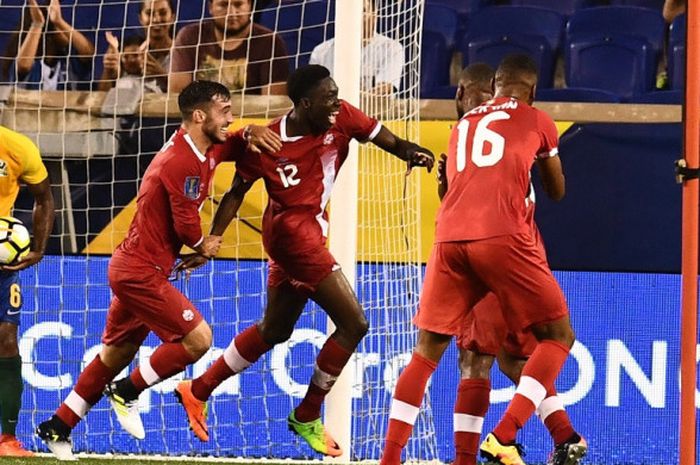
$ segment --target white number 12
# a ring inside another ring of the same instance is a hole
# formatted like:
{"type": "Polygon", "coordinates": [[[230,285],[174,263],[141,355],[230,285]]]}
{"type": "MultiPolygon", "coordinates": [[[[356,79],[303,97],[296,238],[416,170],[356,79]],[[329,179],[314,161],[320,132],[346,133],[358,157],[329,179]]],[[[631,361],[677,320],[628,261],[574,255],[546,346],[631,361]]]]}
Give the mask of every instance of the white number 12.
{"type": "MultiPolygon", "coordinates": [[[[501,135],[487,127],[493,121],[505,120],[511,118],[508,113],[501,111],[496,111],[485,116],[478,122],[475,129],[471,151],[471,158],[473,163],[478,167],[483,167],[492,166],[502,159],[504,153],[505,139],[501,135]],[[486,142],[491,143],[491,151],[488,153],[484,153],[484,147],[486,142]]],[[[457,171],[460,172],[464,170],[466,166],[466,145],[469,127],[469,120],[463,119],[458,124],[457,157],[456,159],[457,171]]]]}

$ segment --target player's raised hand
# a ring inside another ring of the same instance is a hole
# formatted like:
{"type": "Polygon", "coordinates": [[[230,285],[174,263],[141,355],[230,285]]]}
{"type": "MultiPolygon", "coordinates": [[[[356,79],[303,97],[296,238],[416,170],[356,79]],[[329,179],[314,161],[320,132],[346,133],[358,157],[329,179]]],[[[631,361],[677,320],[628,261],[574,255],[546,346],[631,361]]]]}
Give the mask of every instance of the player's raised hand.
{"type": "Polygon", "coordinates": [[[408,174],[415,167],[425,167],[429,173],[432,169],[435,161],[435,157],[431,151],[423,147],[422,147],[416,145],[407,151],[407,156],[406,160],[408,165],[408,174]]]}
{"type": "Polygon", "coordinates": [[[264,151],[268,153],[274,153],[278,151],[282,148],[282,142],[280,136],[269,128],[265,126],[249,125],[244,132],[244,134],[251,150],[255,153],[261,153],[264,151]]]}
{"type": "Polygon", "coordinates": [[[43,257],[43,253],[35,251],[31,251],[17,263],[13,265],[0,265],[0,271],[13,272],[22,270],[27,268],[39,262],[43,257]]]}

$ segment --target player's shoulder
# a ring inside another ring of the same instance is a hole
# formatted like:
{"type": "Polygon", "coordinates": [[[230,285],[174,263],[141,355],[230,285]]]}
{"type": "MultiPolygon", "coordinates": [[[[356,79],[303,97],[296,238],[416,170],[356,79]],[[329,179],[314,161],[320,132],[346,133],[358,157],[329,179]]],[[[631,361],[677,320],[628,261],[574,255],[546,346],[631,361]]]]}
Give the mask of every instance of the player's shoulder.
{"type": "Polygon", "coordinates": [[[38,148],[34,142],[27,136],[18,132],[0,125],[0,146],[4,149],[22,158],[36,159],[40,160],[41,158],[38,148]]]}

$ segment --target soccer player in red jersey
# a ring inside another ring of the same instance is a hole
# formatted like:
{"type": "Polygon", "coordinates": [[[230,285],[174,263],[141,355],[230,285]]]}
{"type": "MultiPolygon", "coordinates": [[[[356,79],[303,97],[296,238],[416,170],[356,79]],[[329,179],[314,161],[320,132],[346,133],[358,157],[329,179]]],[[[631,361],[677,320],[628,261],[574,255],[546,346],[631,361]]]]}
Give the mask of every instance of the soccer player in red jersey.
{"type": "MultiPolygon", "coordinates": [[[[454,439],[456,456],[453,465],[475,465],[484,417],[489,407],[490,375],[494,360],[498,358],[500,370],[516,384],[526,361],[535,349],[537,341],[531,331],[510,331],[503,316],[503,311],[495,294],[490,292],[468,313],[468,320],[462,334],[457,337],[461,377],[454,409],[454,439]]],[[[577,465],[588,450],[586,442],[574,429],[554,386],[550,386],[545,399],[537,409],[537,414],[548,429],[555,445],[548,461],[549,465],[577,465]]],[[[458,120],[470,110],[493,97],[492,81],[495,73],[489,65],[482,63],[475,63],[462,70],[455,99],[457,110],[458,120]]],[[[544,247],[534,220],[535,195],[530,185],[528,200],[527,222],[534,228],[539,246],[544,247]]],[[[448,187],[445,170],[445,158],[444,153],[438,163],[438,195],[442,201],[448,187]]]]}
{"type": "Polygon", "coordinates": [[[109,263],[108,278],[114,296],[108,312],[101,353],[83,370],[73,389],[52,417],[38,426],[36,433],[59,459],[73,460],[70,432],[103,394],[107,395],[123,427],[136,438],[143,439],[145,434],[138,412],[137,397],[148,387],[179,372],[199,359],[211,346],[211,330],[193,304],[168,281],[175,261],[184,243],[208,259],[216,254],[222,241],[220,236],[203,236],[200,225],[199,208],[206,198],[215,168],[221,161],[237,159],[245,153],[246,142],[241,131],[227,138],[227,128],[233,121],[229,90],[221,84],[209,81],[194,81],[179,94],[178,101],[183,121],[181,127],[162,148],[146,171],[137,199],[137,210],[125,239],[115,251],[109,263]],[[112,379],[132,361],[143,341],[152,330],[163,341],[150,358],[134,370],[129,377],[111,384],[112,379]],[[225,151],[215,147],[226,142],[230,149],[225,151]]]}
{"type": "MultiPolygon", "coordinates": [[[[298,68],[288,79],[288,93],[295,107],[290,113],[272,122],[269,127],[281,137],[284,147],[277,153],[264,152],[260,157],[248,157],[238,165],[231,189],[223,198],[215,216],[211,234],[219,237],[233,218],[246,191],[256,179],[263,178],[269,197],[263,223],[263,244],[269,256],[268,302],[261,321],[251,326],[235,337],[222,356],[200,378],[181,382],[176,390],[187,413],[191,428],[201,441],[208,440],[205,403],[213,390],[227,378],[244,370],[275,345],[288,339],[308,299],[312,299],[323,308],[337,327],[319,353],[307,393],[301,403],[289,414],[288,423],[291,430],[305,439],[314,450],[329,456],[341,456],[341,448],[325,429],[320,418],[323,401],[368,328],[361,305],[334,258],[325,246],[328,227],[327,203],[337,174],[347,156],[350,139],[369,141],[407,162],[409,167],[424,166],[431,170],[434,159],[430,151],[396,136],[379,122],[348,103],[338,99],[338,89],[328,70],[318,64],[298,68]]],[[[183,263],[182,269],[197,265],[196,261],[183,263]]]]}
{"type": "Polygon", "coordinates": [[[468,311],[490,291],[494,292],[502,306],[509,310],[503,315],[512,330],[531,330],[539,342],[523,368],[515,395],[498,425],[481,445],[482,456],[505,465],[524,465],[515,441],[517,432],[541,403],[567,357],[574,338],[564,297],[548,266],[544,252],[527,220],[528,208],[526,200],[530,185],[530,169],[537,162],[545,192],[556,201],[564,196],[564,178],[557,150],[558,134],[553,121],[544,113],[530,106],[534,100],[537,77],[537,68],[529,56],[512,55],[503,60],[495,75],[495,97],[466,113],[452,131],[447,162],[447,190],[438,214],[434,247],[427,266],[425,280],[418,311],[414,320],[419,329],[418,340],[411,360],[400,376],[394,393],[382,465],[397,465],[416,419],[428,380],[453,336],[460,336],[468,322],[468,311]]]}

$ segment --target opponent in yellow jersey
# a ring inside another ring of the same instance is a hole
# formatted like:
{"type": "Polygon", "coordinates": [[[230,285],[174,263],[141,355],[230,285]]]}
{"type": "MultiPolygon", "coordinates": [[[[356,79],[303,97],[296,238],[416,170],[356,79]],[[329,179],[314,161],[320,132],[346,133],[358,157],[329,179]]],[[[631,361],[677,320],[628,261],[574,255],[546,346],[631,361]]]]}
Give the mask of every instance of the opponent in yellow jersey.
{"type": "Polygon", "coordinates": [[[10,215],[22,182],[26,184],[34,199],[34,206],[32,220],[33,238],[30,252],[23,260],[12,266],[0,265],[0,381],[0,423],[2,430],[0,437],[0,456],[27,456],[33,454],[23,448],[15,436],[15,431],[21,404],[21,395],[23,387],[21,375],[21,361],[18,348],[17,337],[22,296],[19,271],[41,261],[54,222],[54,204],[47,171],[41,159],[38,148],[29,138],[0,125],[0,216],[10,215]]]}

